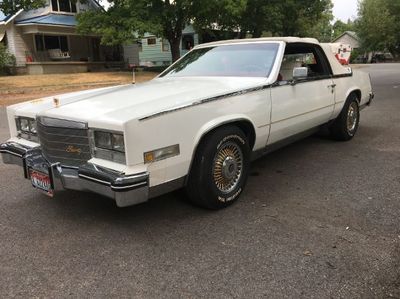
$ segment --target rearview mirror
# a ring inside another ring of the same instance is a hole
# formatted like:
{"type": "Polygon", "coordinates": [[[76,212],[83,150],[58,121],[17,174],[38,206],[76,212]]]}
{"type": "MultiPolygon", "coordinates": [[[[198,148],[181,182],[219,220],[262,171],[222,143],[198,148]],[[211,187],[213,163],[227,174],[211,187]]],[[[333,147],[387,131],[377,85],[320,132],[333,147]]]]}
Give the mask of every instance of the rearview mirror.
{"type": "Polygon", "coordinates": [[[308,68],[306,67],[295,67],[293,70],[293,79],[294,81],[299,80],[306,79],[308,76],[308,68]]]}

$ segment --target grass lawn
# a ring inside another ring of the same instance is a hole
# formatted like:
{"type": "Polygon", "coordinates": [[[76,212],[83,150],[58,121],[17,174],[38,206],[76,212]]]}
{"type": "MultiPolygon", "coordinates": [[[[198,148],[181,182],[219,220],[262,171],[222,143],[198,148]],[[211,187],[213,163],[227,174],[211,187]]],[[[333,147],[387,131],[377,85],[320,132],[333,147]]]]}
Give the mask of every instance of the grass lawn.
{"type": "MultiPolygon", "coordinates": [[[[12,76],[0,77],[0,106],[5,106],[20,102],[58,94],[87,89],[97,88],[124,84],[128,84],[132,82],[132,73],[128,72],[99,72],[97,73],[58,74],[40,75],[30,75],[12,76]]],[[[144,72],[136,72],[136,82],[142,82],[147,81],[155,77],[158,73],[144,72]]]]}

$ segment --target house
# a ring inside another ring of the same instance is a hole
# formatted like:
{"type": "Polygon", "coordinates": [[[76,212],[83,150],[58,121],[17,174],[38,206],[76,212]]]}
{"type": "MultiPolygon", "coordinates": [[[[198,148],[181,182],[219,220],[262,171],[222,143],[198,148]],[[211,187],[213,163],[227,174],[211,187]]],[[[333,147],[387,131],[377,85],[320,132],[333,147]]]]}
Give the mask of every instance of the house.
{"type": "Polygon", "coordinates": [[[334,43],[350,45],[352,49],[358,49],[360,46],[360,42],[359,38],[356,33],[357,32],[351,31],[345,31],[345,32],[331,42],[334,43]]]}
{"type": "MultiPolygon", "coordinates": [[[[150,33],[146,33],[143,38],[139,39],[137,43],[126,46],[124,46],[124,53],[125,61],[128,61],[132,65],[138,65],[151,67],[152,66],[169,66],[172,62],[172,54],[170,48],[169,42],[165,39],[150,33]]],[[[180,46],[180,56],[183,56],[195,46],[201,43],[205,43],[219,40],[232,39],[237,38],[237,32],[229,31],[225,31],[218,29],[212,29],[204,30],[198,33],[192,25],[187,25],[183,31],[180,46]]]]}
{"type": "Polygon", "coordinates": [[[0,40],[16,58],[16,65],[19,73],[40,74],[51,73],[83,72],[101,69],[123,59],[118,47],[108,47],[100,45],[100,37],[93,35],[81,35],[76,32],[76,14],[91,9],[102,9],[99,3],[95,0],[88,0],[82,3],[71,0],[47,0],[45,6],[38,9],[26,11],[20,11],[11,16],[6,16],[0,11],[0,40]]]}
{"type": "MultiPolygon", "coordinates": [[[[394,56],[390,53],[386,51],[382,52],[380,51],[376,52],[374,51],[372,52],[364,53],[359,55],[354,61],[357,62],[367,63],[382,61],[380,62],[388,61],[392,61],[394,56]]],[[[353,50],[359,49],[360,47],[360,40],[356,33],[357,32],[350,31],[346,31],[332,42],[335,43],[346,44],[350,45],[353,50]]]]}
{"type": "MultiPolygon", "coordinates": [[[[172,57],[170,47],[168,40],[158,37],[150,33],[146,33],[142,39],[137,42],[137,49],[133,49],[132,51],[125,51],[125,56],[127,56],[127,53],[135,53],[134,50],[138,51],[138,55],[139,65],[144,66],[169,66],[172,62],[172,57]]],[[[181,42],[180,51],[182,56],[187,53],[190,49],[199,44],[199,34],[195,32],[195,31],[192,25],[189,25],[184,28],[181,42]]]]}

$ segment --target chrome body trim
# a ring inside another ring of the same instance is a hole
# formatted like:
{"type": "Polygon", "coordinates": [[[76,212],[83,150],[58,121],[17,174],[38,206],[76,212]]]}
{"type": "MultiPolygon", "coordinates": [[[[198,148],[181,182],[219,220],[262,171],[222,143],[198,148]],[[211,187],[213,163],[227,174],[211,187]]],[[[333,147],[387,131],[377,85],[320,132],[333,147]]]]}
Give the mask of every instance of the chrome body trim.
{"type": "Polygon", "coordinates": [[[263,85],[246,89],[228,93],[213,97],[201,100],[188,104],[168,109],[148,115],[139,119],[139,121],[143,121],[147,120],[170,113],[188,108],[215,101],[224,99],[229,97],[236,96],[237,96],[266,89],[272,86],[272,84],[267,84],[269,85],[263,85]]]}
{"type": "MultiPolygon", "coordinates": [[[[277,87],[280,86],[279,82],[275,82],[275,83],[264,85],[254,87],[224,94],[217,96],[212,97],[201,100],[188,104],[163,110],[143,117],[138,120],[143,121],[158,117],[159,116],[188,108],[199,105],[215,101],[224,99],[228,97],[236,96],[249,93],[254,92],[273,87],[277,87]]],[[[325,76],[320,76],[312,78],[307,78],[307,80],[301,80],[305,82],[320,80],[329,79],[336,79],[346,77],[353,77],[353,72],[350,73],[347,73],[335,75],[330,74],[325,76]]],[[[287,81],[286,84],[291,84],[291,82],[287,81]]]]}
{"type": "Polygon", "coordinates": [[[0,143],[0,153],[5,164],[12,164],[22,166],[25,178],[29,179],[29,169],[33,169],[49,175],[52,187],[55,191],[66,190],[89,191],[114,199],[118,207],[125,207],[141,203],[147,201],[149,197],[149,174],[145,172],[129,175],[99,166],[91,163],[87,163],[75,168],[62,166],[61,163],[51,163],[44,157],[40,148],[30,148],[14,142],[0,143]]]}

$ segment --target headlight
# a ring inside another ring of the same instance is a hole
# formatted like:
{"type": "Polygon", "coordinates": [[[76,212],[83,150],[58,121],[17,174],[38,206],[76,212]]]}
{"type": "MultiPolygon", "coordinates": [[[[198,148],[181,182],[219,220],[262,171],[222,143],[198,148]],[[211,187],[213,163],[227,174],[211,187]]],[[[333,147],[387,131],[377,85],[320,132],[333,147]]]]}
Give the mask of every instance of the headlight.
{"type": "Polygon", "coordinates": [[[113,150],[121,152],[125,152],[124,140],[124,136],[121,134],[112,134],[112,146],[113,150]]]}
{"type": "Polygon", "coordinates": [[[22,132],[30,132],[29,125],[29,120],[26,118],[20,118],[20,128],[22,132]]]}
{"type": "Polygon", "coordinates": [[[32,134],[37,134],[37,129],[36,120],[33,119],[29,121],[29,125],[30,131],[32,134]]]}
{"type": "Polygon", "coordinates": [[[38,141],[37,133],[36,120],[32,118],[24,117],[17,117],[15,120],[18,133],[18,137],[24,138],[25,139],[34,141],[38,141]]]}
{"type": "Polygon", "coordinates": [[[97,131],[95,131],[94,134],[94,138],[96,147],[106,149],[112,150],[112,134],[107,132],[97,131]]]}
{"type": "Polygon", "coordinates": [[[126,163],[125,154],[124,135],[119,132],[111,132],[94,129],[90,130],[91,148],[91,152],[94,157],[108,160],[113,161],[119,163],[126,163]]]}

